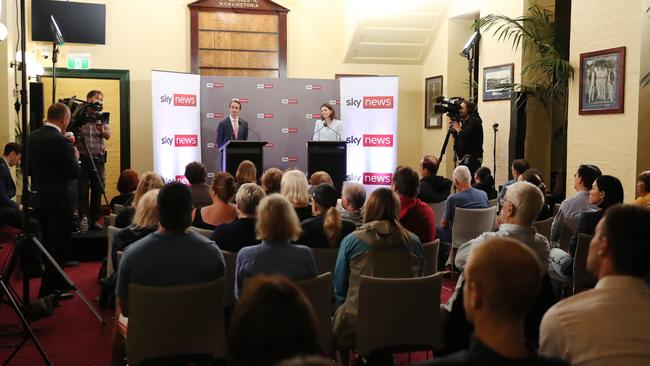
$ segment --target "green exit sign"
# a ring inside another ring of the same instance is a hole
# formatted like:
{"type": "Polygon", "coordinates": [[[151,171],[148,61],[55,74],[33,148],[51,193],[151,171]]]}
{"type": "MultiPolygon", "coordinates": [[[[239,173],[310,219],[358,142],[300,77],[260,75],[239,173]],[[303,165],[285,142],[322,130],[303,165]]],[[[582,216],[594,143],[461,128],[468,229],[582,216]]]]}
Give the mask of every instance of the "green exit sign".
{"type": "Polygon", "coordinates": [[[69,54],[67,57],[67,68],[69,69],[82,70],[86,70],[90,69],[90,55],[84,54],[69,54]]]}

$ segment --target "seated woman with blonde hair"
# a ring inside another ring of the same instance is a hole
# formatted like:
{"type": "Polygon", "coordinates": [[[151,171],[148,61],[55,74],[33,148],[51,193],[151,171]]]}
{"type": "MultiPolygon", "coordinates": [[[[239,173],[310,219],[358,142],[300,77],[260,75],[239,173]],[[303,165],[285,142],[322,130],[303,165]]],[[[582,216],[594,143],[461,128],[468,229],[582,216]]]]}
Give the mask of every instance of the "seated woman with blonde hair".
{"type": "Polygon", "coordinates": [[[315,260],[311,251],[308,247],[291,244],[299,237],[301,230],[297,216],[289,201],[281,195],[273,194],[262,199],[257,209],[257,216],[256,231],[258,240],[262,240],[261,244],[245,247],[238,252],[235,273],[235,291],[237,298],[241,294],[246,279],[258,274],[282,274],[294,280],[301,280],[317,276],[315,260]]]}
{"type": "Polygon", "coordinates": [[[203,229],[213,230],[219,225],[232,222],[237,218],[237,210],[236,206],[230,203],[236,192],[236,187],[235,180],[232,175],[226,172],[216,172],[212,183],[210,193],[212,200],[212,204],[201,208],[197,208],[192,211],[192,222],[191,226],[203,229]]]}
{"type": "Polygon", "coordinates": [[[132,223],[133,217],[140,199],[144,194],[153,189],[160,189],[164,184],[162,177],[153,171],[148,171],[143,173],[140,177],[138,185],[135,191],[132,207],[128,207],[116,216],[115,227],[124,228],[132,223]]]}
{"type": "Polygon", "coordinates": [[[289,170],[284,173],[281,180],[281,195],[287,198],[293,207],[298,216],[299,222],[312,217],[312,209],[309,202],[310,198],[308,191],[308,184],[306,176],[304,173],[298,170],[289,170]]]}

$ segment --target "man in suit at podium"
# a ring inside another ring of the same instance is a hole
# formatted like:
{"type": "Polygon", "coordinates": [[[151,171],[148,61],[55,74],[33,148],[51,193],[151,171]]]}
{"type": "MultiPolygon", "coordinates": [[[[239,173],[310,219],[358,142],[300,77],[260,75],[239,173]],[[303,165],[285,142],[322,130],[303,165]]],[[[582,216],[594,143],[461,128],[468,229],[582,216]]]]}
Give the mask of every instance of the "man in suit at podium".
{"type": "Polygon", "coordinates": [[[223,120],[219,122],[217,129],[217,148],[220,148],[231,140],[247,140],[248,136],[248,122],[238,117],[241,110],[241,105],[240,101],[236,99],[232,99],[229,104],[229,116],[223,120]]]}

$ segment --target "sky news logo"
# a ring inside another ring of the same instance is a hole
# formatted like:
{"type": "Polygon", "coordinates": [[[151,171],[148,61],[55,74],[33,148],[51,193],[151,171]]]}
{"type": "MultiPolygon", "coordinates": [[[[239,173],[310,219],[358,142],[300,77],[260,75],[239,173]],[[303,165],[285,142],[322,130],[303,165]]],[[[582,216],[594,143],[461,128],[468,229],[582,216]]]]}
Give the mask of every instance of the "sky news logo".
{"type": "Polygon", "coordinates": [[[282,131],[283,134],[293,134],[298,132],[298,129],[296,128],[283,128],[282,131]]]}
{"type": "Polygon", "coordinates": [[[306,84],[305,88],[308,90],[318,91],[322,90],[322,86],[321,85],[313,84],[306,84]]]}
{"type": "Polygon", "coordinates": [[[394,139],[394,135],[390,134],[365,134],[360,137],[351,136],[346,138],[346,143],[351,144],[358,145],[362,143],[362,147],[393,147],[394,139]]]}
{"type": "Polygon", "coordinates": [[[273,114],[263,113],[258,113],[257,116],[258,119],[272,119],[274,115],[273,114]]]}
{"type": "Polygon", "coordinates": [[[206,82],[206,87],[209,88],[223,88],[224,86],[224,84],[219,82],[213,83],[215,82],[208,82],[207,84],[206,82]]]}
{"type": "Polygon", "coordinates": [[[198,135],[174,135],[174,138],[170,137],[164,136],[166,137],[161,138],[161,144],[173,146],[178,147],[194,147],[198,146],[198,135]]]}
{"type": "Polygon", "coordinates": [[[257,89],[273,89],[273,84],[268,83],[266,84],[257,84],[257,89]]]}
{"type": "Polygon", "coordinates": [[[362,183],[365,185],[392,185],[392,173],[376,173],[364,172],[362,175],[362,183]]]}
{"type": "Polygon", "coordinates": [[[282,157],[282,162],[297,162],[299,160],[298,157],[292,156],[288,156],[290,157],[282,157]]]}
{"type": "Polygon", "coordinates": [[[360,108],[361,107],[364,109],[394,109],[394,96],[365,96],[361,99],[357,99],[353,98],[346,99],[345,104],[346,107],[360,108]]]}
{"type": "Polygon", "coordinates": [[[237,100],[238,101],[242,104],[246,104],[250,101],[249,100],[248,98],[233,98],[233,100],[237,100]]]}
{"type": "Polygon", "coordinates": [[[317,114],[319,113],[315,114],[306,114],[306,118],[309,119],[321,119],[321,114],[317,114]]]}
{"type": "Polygon", "coordinates": [[[190,183],[184,175],[176,175],[175,177],[175,181],[183,184],[188,186],[192,185],[190,183]]]}
{"type": "Polygon", "coordinates": [[[290,99],[282,99],[281,102],[283,104],[298,104],[298,100],[296,99],[292,99],[288,98],[290,99]]]}
{"type": "Polygon", "coordinates": [[[224,117],[224,113],[218,112],[211,112],[206,114],[206,117],[210,119],[218,118],[222,118],[224,117]]]}
{"type": "Polygon", "coordinates": [[[337,100],[331,100],[330,99],[329,104],[334,105],[340,105],[340,99],[335,99],[337,100]]]}
{"type": "Polygon", "coordinates": [[[272,148],[274,147],[274,143],[270,142],[269,142],[265,145],[263,146],[266,148],[272,148]]]}
{"type": "Polygon", "coordinates": [[[197,104],[197,99],[196,95],[192,94],[174,94],[173,96],[174,106],[186,106],[195,107],[197,104]]]}

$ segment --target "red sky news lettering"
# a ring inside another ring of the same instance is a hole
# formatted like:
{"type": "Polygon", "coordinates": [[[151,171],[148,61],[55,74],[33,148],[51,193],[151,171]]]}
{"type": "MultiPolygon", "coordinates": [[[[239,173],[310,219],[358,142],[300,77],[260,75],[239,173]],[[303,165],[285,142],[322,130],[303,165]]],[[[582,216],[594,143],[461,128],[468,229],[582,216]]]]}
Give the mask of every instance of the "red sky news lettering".
{"type": "Polygon", "coordinates": [[[363,172],[363,184],[368,185],[392,185],[392,173],[373,173],[363,172]]]}
{"type": "Polygon", "coordinates": [[[393,135],[387,134],[368,134],[363,136],[363,147],[393,147],[393,135]]]}
{"type": "Polygon", "coordinates": [[[196,135],[175,135],[174,140],[174,145],[177,147],[193,147],[198,145],[198,136],[196,135]]]}
{"type": "Polygon", "coordinates": [[[363,109],[392,109],[394,100],[393,96],[363,96],[363,109]]]}
{"type": "Polygon", "coordinates": [[[190,94],[174,94],[173,96],[174,106],[196,106],[197,104],[197,100],[196,95],[190,94]]]}

